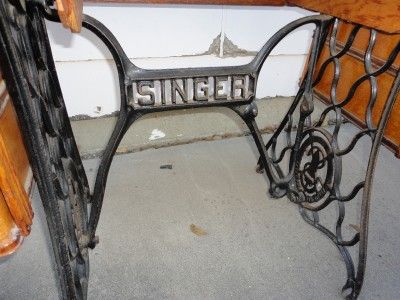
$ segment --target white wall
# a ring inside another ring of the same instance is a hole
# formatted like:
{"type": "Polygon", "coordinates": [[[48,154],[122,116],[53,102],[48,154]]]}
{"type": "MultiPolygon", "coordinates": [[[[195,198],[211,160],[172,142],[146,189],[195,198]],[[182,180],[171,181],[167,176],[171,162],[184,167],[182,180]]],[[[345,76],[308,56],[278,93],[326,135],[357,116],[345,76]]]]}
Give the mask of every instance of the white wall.
{"type": "MultiPolygon", "coordinates": [[[[277,30],[291,21],[312,13],[298,8],[218,6],[157,5],[85,5],[84,12],[98,19],[111,29],[132,61],[139,66],[149,68],[236,65],[246,63],[252,59],[251,53],[247,56],[233,57],[229,54],[224,56],[221,48],[217,55],[204,55],[212,42],[220,33],[223,38],[228,38],[240,48],[251,52],[258,51],[262,46],[277,30]]],[[[107,50],[95,36],[86,30],[79,34],[71,34],[60,25],[48,22],[48,28],[55,61],[68,110],[70,116],[79,115],[99,116],[117,111],[119,104],[118,93],[114,66],[107,50]]],[[[263,67],[259,80],[257,94],[259,98],[278,95],[287,96],[294,95],[297,88],[297,82],[301,72],[311,36],[311,26],[298,30],[285,39],[274,51],[263,67]]]]}

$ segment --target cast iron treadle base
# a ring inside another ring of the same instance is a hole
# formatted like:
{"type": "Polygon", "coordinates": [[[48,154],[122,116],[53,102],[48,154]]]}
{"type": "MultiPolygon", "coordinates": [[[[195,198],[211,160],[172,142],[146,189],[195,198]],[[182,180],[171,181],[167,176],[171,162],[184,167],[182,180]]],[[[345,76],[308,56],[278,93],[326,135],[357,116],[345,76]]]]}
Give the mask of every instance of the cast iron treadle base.
{"type": "MultiPolygon", "coordinates": [[[[322,15],[305,17],[289,24],[276,33],[263,47],[250,63],[242,66],[153,70],[142,69],[131,63],[113,34],[100,22],[89,16],[83,16],[83,26],[98,36],[111,52],[118,71],[121,105],[117,123],[105,150],[97,173],[94,191],[89,203],[88,186],[64,107],[44,26],[42,16],[59,23],[57,13],[49,7],[28,6],[26,12],[7,2],[0,7],[7,14],[1,16],[2,46],[7,53],[8,60],[2,59],[2,64],[8,68],[8,83],[19,112],[35,173],[46,209],[60,278],[63,298],[85,298],[87,291],[88,265],[87,248],[93,248],[97,242],[95,234],[100,215],[109,169],[116,150],[125,133],[134,122],[146,114],[152,112],[211,106],[221,106],[231,108],[242,118],[249,128],[260,154],[258,169],[265,172],[270,184],[270,194],[277,199],[287,195],[291,201],[299,205],[301,214],[305,220],[328,236],[339,249],[347,268],[347,281],[343,288],[343,295],[350,300],[358,297],[363,281],[366,263],[368,218],[373,172],[383,132],[400,85],[400,75],[395,79],[378,125],[373,124],[371,116],[376,97],[377,87],[376,78],[391,66],[399,51],[400,45],[396,47],[387,62],[379,70],[373,70],[369,55],[365,58],[366,74],[355,82],[346,99],[339,101],[336,97],[336,88],[340,73],[340,57],[348,51],[360,26],[356,26],[343,49],[336,53],[336,35],[338,21],[331,17],[322,15]],[[278,129],[265,144],[255,121],[258,112],[255,100],[258,75],[264,62],[276,45],[292,31],[305,24],[314,24],[315,28],[306,73],[294,100],[278,129]],[[352,100],[356,87],[367,80],[371,83],[371,99],[366,111],[367,129],[360,131],[349,145],[343,148],[339,147],[338,136],[343,122],[342,107],[352,100]],[[365,180],[355,185],[352,191],[344,196],[341,192],[342,158],[350,153],[362,136],[370,136],[372,144],[365,180]],[[335,74],[332,86],[331,103],[320,115],[315,117],[313,87],[319,82],[330,63],[334,64],[335,74]],[[343,239],[342,226],[345,215],[345,204],[357,196],[363,190],[359,225],[355,225],[356,232],[351,239],[343,239]],[[334,232],[320,224],[318,213],[331,205],[336,205],[339,211],[334,232]],[[316,75],[316,63],[327,36],[330,40],[331,56],[316,75]],[[355,245],[359,247],[357,269],[348,249],[355,245]],[[334,123],[331,128],[323,126],[329,114],[334,123]],[[31,31],[35,34],[30,37],[23,33],[31,31]],[[85,214],[90,204],[90,215],[85,214]],[[19,64],[25,59],[27,64],[19,64]]],[[[371,30],[369,53],[371,53],[375,39],[375,31],[371,30]]]]}
{"type": "Polygon", "coordinates": [[[6,83],[16,109],[20,125],[28,151],[28,155],[39,190],[45,211],[55,257],[62,297],[66,299],[86,299],[89,271],[88,250],[87,246],[88,236],[88,220],[87,207],[90,197],[90,193],[84,169],[77,149],[57,77],[41,9],[31,2],[1,0],[0,5],[0,62],[6,83]]]}

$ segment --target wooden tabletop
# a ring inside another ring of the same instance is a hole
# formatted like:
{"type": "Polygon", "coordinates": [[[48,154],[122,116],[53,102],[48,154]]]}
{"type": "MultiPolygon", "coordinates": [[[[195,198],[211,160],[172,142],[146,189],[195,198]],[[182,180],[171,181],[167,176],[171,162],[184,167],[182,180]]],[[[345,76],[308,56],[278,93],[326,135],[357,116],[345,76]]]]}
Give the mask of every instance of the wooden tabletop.
{"type": "Polygon", "coordinates": [[[380,30],[389,33],[400,33],[400,0],[287,0],[287,5],[293,5],[302,7],[314,11],[337,17],[344,20],[380,30]]]}
{"type": "MultiPolygon", "coordinates": [[[[389,33],[400,33],[400,0],[299,0],[84,0],[88,3],[106,3],[139,4],[191,4],[224,5],[236,5],[281,6],[287,5],[302,7],[309,10],[334,16],[342,19],[348,21],[361,24],[365,26],[374,28],[389,33]]],[[[74,32],[79,32],[81,27],[82,9],[82,0],[56,0],[57,5],[60,17],[63,24],[74,32]]]]}
{"type": "Polygon", "coordinates": [[[145,4],[189,4],[212,5],[252,5],[261,6],[265,5],[272,6],[281,6],[286,5],[286,0],[85,0],[85,2],[100,3],[122,3],[145,4]]]}
{"type": "Polygon", "coordinates": [[[73,32],[80,32],[82,24],[82,20],[83,4],[82,0],[56,0],[56,5],[59,17],[63,25],[68,28],[73,32]]]}

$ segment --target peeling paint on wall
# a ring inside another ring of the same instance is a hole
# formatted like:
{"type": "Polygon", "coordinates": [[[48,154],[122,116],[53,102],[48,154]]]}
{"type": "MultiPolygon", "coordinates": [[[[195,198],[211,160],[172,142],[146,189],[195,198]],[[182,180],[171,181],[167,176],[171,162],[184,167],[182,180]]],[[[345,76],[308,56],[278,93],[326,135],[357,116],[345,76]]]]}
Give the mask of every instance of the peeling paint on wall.
{"type": "Polygon", "coordinates": [[[220,56],[221,52],[223,57],[228,57],[249,56],[253,56],[257,54],[257,52],[255,51],[251,51],[243,49],[234,44],[226,35],[224,35],[222,43],[221,42],[221,33],[214,38],[207,51],[202,54],[205,55],[211,55],[220,56]]]}

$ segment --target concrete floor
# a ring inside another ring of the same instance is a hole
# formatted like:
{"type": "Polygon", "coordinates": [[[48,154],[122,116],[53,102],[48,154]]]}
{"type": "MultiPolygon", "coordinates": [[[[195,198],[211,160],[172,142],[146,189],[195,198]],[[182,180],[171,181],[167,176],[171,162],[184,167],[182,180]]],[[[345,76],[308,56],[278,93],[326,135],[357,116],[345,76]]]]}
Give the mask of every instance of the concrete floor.
{"type": "MultiPolygon", "coordinates": [[[[136,152],[151,148],[157,148],[200,141],[242,136],[249,131],[242,119],[233,111],[225,107],[206,107],[194,109],[152,113],[144,116],[134,123],[125,134],[116,152],[123,153],[136,152]],[[158,137],[154,135],[154,131],[158,133],[158,137]]],[[[72,127],[80,154],[87,159],[97,156],[105,147],[116,123],[118,117],[112,116],[98,118],[80,119],[71,122],[72,127]]],[[[261,132],[270,133],[279,126],[282,118],[287,112],[293,101],[293,97],[276,97],[272,98],[257,99],[256,103],[259,111],[256,121],[261,132]]],[[[319,101],[315,101],[315,116],[319,116],[326,106],[319,101]]],[[[293,119],[293,123],[297,122],[300,114],[296,113],[293,119]]]]}
{"type": "MultiPolygon", "coordinates": [[[[325,299],[340,299],[340,291],[345,279],[345,269],[337,250],[329,240],[302,220],[296,207],[285,198],[278,200],[270,199],[267,193],[268,187],[264,176],[254,172],[257,155],[250,137],[242,137],[218,141],[197,143],[116,156],[111,169],[98,231],[100,243],[91,253],[91,271],[89,299],[325,299]],[[191,223],[208,233],[199,237],[190,230],[191,223]],[[159,169],[164,164],[171,164],[173,169],[159,169]]],[[[400,299],[400,220],[399,181],[400,175],[400,163],[387,149],[382,149],[376,172],[371,218],[367,273],[361,299],[400,299]]],[[[42,207],[36,193],[33,203],[36,214],[31,235],[16,254],[0,262],[0,299],[54,299],[58,297],[42,207]]],[[[363,168],[367,150],[362,144],[344,165],[344,186],[355,183],[363,168]]],[[[355,201],[349,208],[344,227],[350,237],[351,225],[360,202],[355,201]]],[[[98,160],[86,160],[84,164],[92,181],[98,160]]],[[[326,219],[333,217],[327,212],[326,219]]]]}

